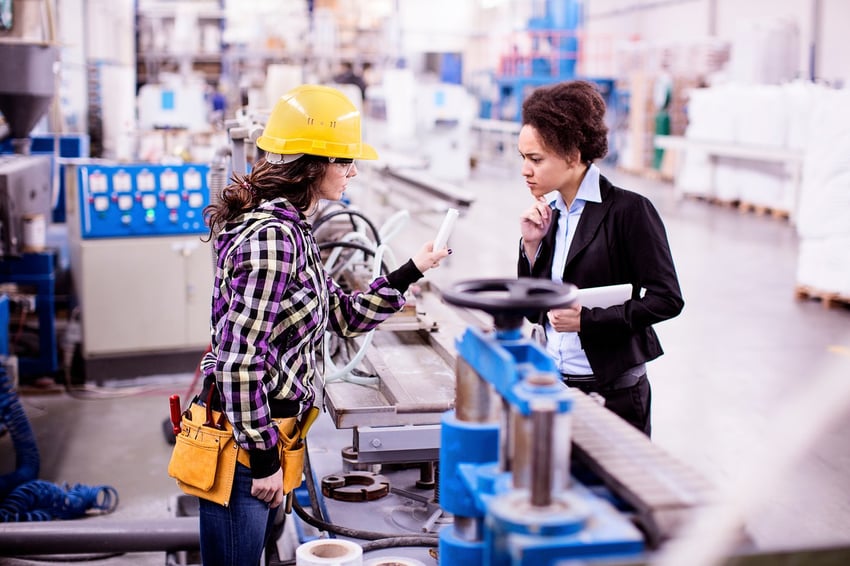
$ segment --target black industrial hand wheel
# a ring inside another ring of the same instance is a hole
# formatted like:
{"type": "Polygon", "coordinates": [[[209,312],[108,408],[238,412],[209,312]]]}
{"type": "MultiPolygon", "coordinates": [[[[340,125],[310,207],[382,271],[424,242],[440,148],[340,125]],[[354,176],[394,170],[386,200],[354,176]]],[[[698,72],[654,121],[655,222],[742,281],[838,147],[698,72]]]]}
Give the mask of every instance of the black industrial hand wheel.
{"type": "Polygon", "coordinates": [[[516,279],[480,279],[457,282],[448,289],[442,291],[442,298],[449,304],[462,307],[481,310],[493,316],[495,327],[501,330],[508,330],[518,328],[522,325],[522,318],[555,308],[564,308],[573,304],[577,296],[577,287],[568,283],[560,283],[549,280],[530,278],[518,278],[516,279]]]}

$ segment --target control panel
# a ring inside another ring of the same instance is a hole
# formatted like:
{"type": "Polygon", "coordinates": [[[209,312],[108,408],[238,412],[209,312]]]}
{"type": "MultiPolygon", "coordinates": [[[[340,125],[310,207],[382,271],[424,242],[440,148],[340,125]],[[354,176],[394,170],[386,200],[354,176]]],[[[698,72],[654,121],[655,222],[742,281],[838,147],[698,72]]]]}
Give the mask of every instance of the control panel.
{"type": "Polygon", "coordinates": [[[209,202],[208,176],[210,166],[202,164],[165,165],[143,164],[100,165],[79,165],[77,172],[80,232],[82,238],[105,238],[151,236],[183,234],[201,234],[207,232],[203,216],[203,209],[209,202]]]}

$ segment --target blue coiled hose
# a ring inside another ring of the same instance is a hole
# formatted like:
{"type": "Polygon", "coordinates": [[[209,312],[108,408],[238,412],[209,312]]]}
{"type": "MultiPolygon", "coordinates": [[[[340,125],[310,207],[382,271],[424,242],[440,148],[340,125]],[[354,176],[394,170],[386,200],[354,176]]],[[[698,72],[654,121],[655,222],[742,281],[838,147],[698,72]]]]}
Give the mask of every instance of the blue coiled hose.
{"type": "Polygon", "coordinates": [[[118,495],[116,490],[109,486],[92,487],[78,484],[74,486],[65,485],[61,486],[41,480],[33,480],[16,487],[0,505],[0,522],[48,521],[56,519],[74,519],[84,516],[90,509],[106,513],[114,511],[118,503],[118,495]]]}
{"type": "Polygon", "coordinates": [[[72,486],[67,484],[60,486],[37,479],[40,467],[40,457],[33,433],[26,415],[8,379],[4,366],[0,363],[0,421],[9,430],[16,455],[16,468],[14,472],[0,476],[0,522],[46,521],[56,519],[72,519],[84,516],[90,510],[110,513],[118,506],[118,492],[111,486],[92,487],[79,484],[72,486]]]}
{"type": "Polygon", "coordinates": [[[40,456],[30,424],[16,393],[12,388],[7,376],[4,364],[0,364],[0,422],[4,423],[10,435],[16,455],[16,468],[14,472],[0,476],[0,500],[4,499],[14,488],[23,483],[36,479],[40,469],[40,456]]]}

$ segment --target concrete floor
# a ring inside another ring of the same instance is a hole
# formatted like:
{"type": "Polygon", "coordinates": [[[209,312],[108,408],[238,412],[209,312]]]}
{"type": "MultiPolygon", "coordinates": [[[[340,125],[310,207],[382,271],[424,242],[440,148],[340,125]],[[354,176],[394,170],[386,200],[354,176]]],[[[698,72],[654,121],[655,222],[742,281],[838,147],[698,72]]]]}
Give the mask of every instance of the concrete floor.
{"type": "MultiPolygon", "coordinates": [[[[795,299],[796,238],[793,226],[786,220],[746,213],[696,200],[675,200],[671,186],[603,168],[614,182],[649,196],[665,220],[686,303],[683,314],[656,327],[666,354],[648,366],[654,393],[653,441],[715,482],[735,502],[725,519],[740,514],[757,546],[764,548],[802,548],[825,545],[850,545],[850,461],[850,407],[846,383],[850,374],[850,310],[841,306],[827,309],[819,301],[795,299]]],[[[111,398],[78,399],[63,393],[24,392],[21,399],[35,432],[41,456],[41,480],[115,486],[121,502],[109,520],[150,519],[173,516],[168,504],[179,492],[165,471],[172,447],[165,442],[161,423],[168,415],[167,398],[171,393],[185,394],[194,368],[175,368],[175,373],[106,384],[111,398]]],[[[428,273],[428,279],[439,286],[469,278],[514,276],[519,214],[530,202],[515,162],[506,167],[477,169],[464,188],[475,195],[476,201],[461,217],[449,244],[455,251],[440,269],[428,273]]],[[[412,199],[401,192],[376,193],[373,179],[365,170],[350,188],[351,198],[379,224],[401,205],[411,209],[412,221],[393,243],[397,257],[406,257],[437,230],[446,207],[412,199]]],[[[96,561],[100,564],[165,564],[165,553],[141,553],[96,561]]],[[[340,438],[324,416],[310,449],[327,452],[340,438]]],[[[13,467],[13,452],[7,436],[0,438],[0,474],[13,467]]],[[[1,564],[37,564],[37,560],[0,558],[1,564]]]]}

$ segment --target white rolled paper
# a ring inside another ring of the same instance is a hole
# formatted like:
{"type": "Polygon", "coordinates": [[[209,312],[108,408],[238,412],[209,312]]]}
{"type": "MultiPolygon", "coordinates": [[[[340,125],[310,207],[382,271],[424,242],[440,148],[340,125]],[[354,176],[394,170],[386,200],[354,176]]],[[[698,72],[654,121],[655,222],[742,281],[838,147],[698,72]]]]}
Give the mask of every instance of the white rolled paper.
{"type": "Polygon", "coordinates": [[[361,546],[354,542],[341,539],[317,539],[300,545],[296,550],[296,566],[362,566],[363,562],[361,546]]]}

